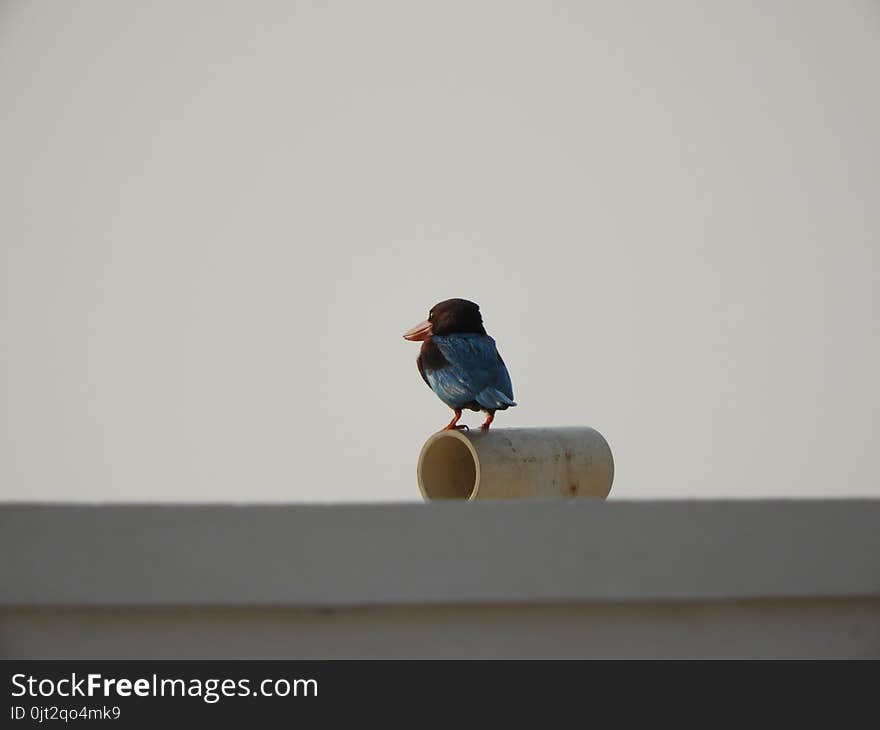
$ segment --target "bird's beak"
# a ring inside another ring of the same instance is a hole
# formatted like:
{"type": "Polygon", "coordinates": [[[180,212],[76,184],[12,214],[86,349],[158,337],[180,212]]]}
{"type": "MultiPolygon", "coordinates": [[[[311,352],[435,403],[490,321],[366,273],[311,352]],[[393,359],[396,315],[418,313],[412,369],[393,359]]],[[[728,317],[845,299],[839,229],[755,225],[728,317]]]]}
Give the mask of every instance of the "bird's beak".
{"type": "Polygon", "coordinates": [[[432,323],[427,320],[413,327],[403,334],[404,339],[412,341],[422,341],[427,339],[432,336],[432,323]]]}

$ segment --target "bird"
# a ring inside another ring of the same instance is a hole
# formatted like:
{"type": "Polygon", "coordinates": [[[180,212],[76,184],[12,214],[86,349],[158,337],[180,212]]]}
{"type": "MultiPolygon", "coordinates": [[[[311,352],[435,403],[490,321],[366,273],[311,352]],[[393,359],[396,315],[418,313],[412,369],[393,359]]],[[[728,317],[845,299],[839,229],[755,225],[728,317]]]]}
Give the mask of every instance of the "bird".
{"type": "Polygon", "coordinates": [[[510,375],[493,338],[485,331],[479,305],[466,299],[452,298],[437,303],[429,311],[428,318],[403,334],[405,340],[423,342],[416,363],[421,377],[439,399],[454,411],[454,416],[444,430],[467,429],[465,425],[457,425],[464,409],[486,412],[487,418],[480,428],[484,432],[489,430],[496,412],[516,406],[510,375]]]}

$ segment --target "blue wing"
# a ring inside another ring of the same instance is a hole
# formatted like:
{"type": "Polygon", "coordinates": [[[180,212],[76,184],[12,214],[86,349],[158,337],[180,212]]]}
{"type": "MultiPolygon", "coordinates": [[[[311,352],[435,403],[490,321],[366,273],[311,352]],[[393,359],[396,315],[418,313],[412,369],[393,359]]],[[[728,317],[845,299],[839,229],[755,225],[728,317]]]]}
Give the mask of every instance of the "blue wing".
{"type": "Polygon", "coordinates": [[[502,410],[516,405],[513,399],[513,391],[510,376],[504,363],[497,351],[495,341],[487,335],[467,334],[436,336],[432,338],[447,362],[443,368],[425,369],[425,376],[432,390],[450,407],[459,408],[474,404],[486,410],[502,410]]]}

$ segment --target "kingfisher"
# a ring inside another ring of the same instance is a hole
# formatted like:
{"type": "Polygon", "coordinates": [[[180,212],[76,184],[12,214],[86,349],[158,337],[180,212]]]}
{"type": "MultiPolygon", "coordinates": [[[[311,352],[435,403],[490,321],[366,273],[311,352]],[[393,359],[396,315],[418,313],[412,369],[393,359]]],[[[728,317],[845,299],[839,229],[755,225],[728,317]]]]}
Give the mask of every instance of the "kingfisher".
{"type": "Polygon", "coordinates": [[[496,411],[515,406],[510,375],[492,337],[486,333],[479,306],[475,303],[459,297],[438,302],[430,311],[427,319],[404,333],[405,340],[423,342],[416,362],[421,377],[442,402],[454,411],[454,417],[444,430],[467,429],[465,425],[457,425],[464,409],[487,412],[487,417],[480,430],[488,432],[496,411]]]}

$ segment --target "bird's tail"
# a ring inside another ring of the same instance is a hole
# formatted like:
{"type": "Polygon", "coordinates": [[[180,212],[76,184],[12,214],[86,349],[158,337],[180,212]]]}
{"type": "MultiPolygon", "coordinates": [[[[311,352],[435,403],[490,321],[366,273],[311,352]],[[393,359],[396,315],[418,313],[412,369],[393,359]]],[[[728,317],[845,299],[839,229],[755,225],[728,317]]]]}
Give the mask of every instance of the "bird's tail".
{"type": "Polygon", "coordinates": [[[485,387],[478,395],[476,399],[479,404],[484,408],[491,410],[501,410],[518,405],[515,401],[500,390],[492,387],[485,387]]]}

